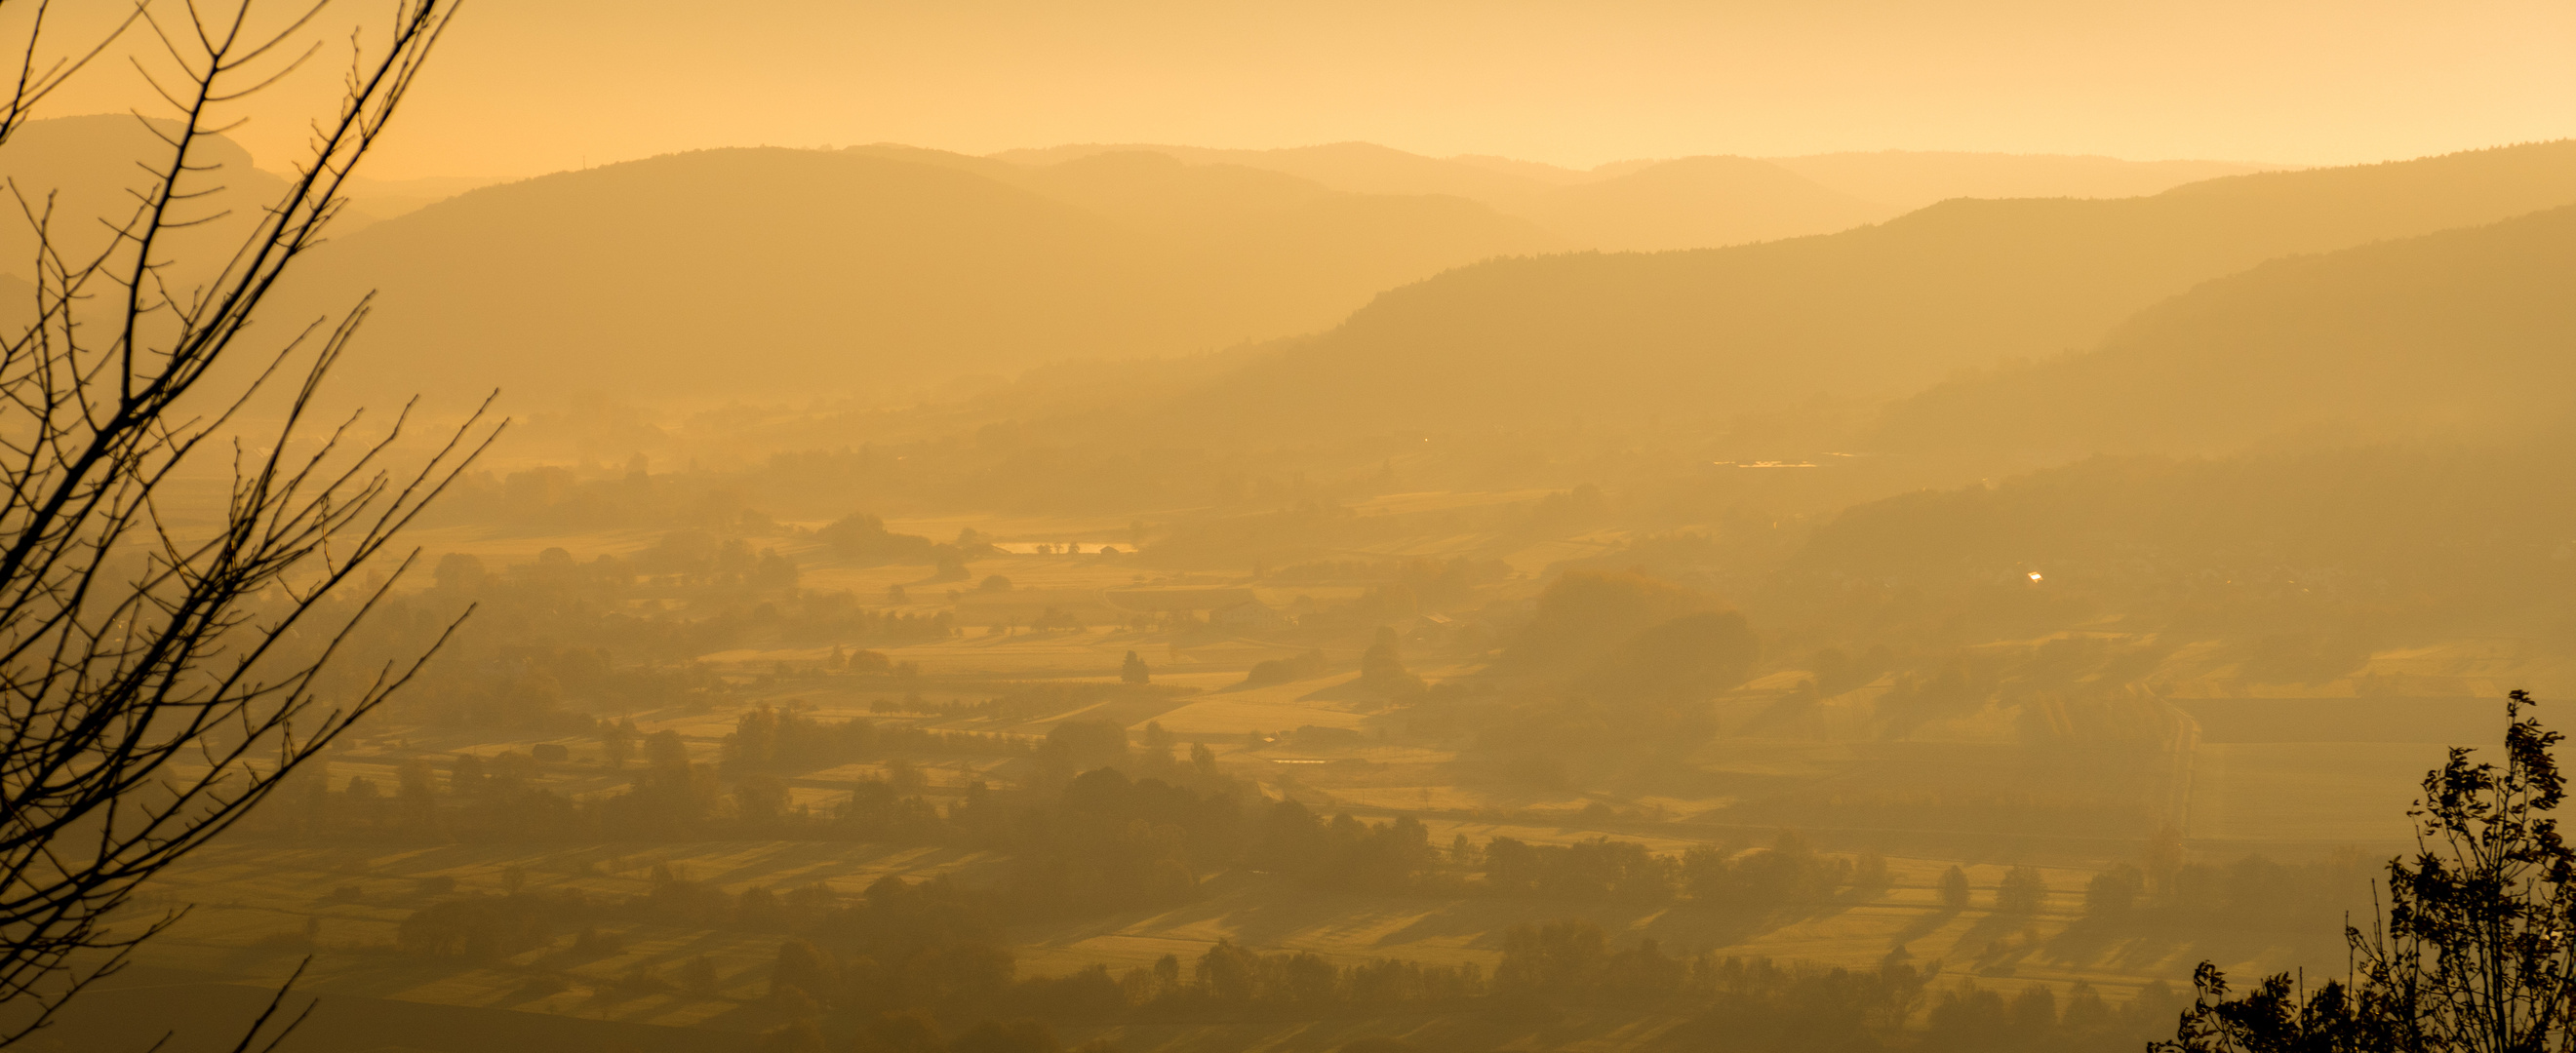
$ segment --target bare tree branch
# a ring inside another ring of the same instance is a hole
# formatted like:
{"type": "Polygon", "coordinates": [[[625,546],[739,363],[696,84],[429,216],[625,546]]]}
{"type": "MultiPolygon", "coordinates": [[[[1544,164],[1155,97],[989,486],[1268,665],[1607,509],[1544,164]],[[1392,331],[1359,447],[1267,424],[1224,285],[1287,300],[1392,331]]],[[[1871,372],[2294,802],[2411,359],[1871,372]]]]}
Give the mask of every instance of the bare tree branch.
{"type": "MultiPolygon", "coordinates": [[[[170,236],[228,216],[208,146],[228,123],[224,106],[264,90],[321,52],[306,36],[324,7],[316,2],[274,28],[256,28],[248,0],[216,8],[140,3],[88,50],[47,60],[49,0],[0,0],[0,13],[31,13],[14,89],[0,109],[3,144],[47,95],[129,33],[149,33],[158,55],[134,63],[172,113],[145,126],[166,148],[146,165],[129,214],[105,218],[107,245],[75,256],[52,237],[55,202],[11,190],[38,240],[34,321],[0,337],[0,948],[0,1000],[37,1007],[0,1046],[44,1026],[65,1000],[123,966],[136,946],[179,920],[178,912],[112,930],[143,881],[236,823],[287,776],[405,685],[436,649],[383,667],[348,691],[327,692],[320,674],[416,558],[411,553],[348,608],[327,607],[498,434],[484,407],[425,456],[398,467],[415,415],[410,405],[372,437],[361,414],[317,422],[318,394],[369,313],[363,300],[335,323],[309,322],[272,348],[248,346],[255,316],[279,279],[314,245],[342,204],[341,189],[408,95],[453,12],[453,0],[387,0],[390,20],[356,36],[342,104],[311,124],[311,153],[238,244],[182,274],[170,236]],[[214,443],[232,445],[231,476],[210,523],[171,491],[214,443]],[[273,423],[253,423],[263,399],[283,400],[273,423]],[[247,356],[254,369],[214,372],[247,356]]],[[[283,989],[238,1048],[249,1051],[282,1006],[283,989]]]]}

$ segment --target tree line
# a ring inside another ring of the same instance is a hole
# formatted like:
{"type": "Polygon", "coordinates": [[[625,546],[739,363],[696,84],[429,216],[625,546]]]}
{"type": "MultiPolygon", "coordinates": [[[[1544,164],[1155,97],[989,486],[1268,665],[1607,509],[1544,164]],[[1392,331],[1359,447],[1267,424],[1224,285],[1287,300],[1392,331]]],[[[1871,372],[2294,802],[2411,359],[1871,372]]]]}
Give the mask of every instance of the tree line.
{"type": "Polygon", "coordinates": [[[1176,954],[1120,972],[1096,965],[1058,976],[1020,976],[1003,928],[1012,915],[1005,895],[937,877],[915,882],[888,875],[851,897],[817,884],[783,892],[754,887],[731,896],[657,867],[647,891],[621,900],[514,887],[504,894],[449,898],[418,909],[399,926],[399,949],[422,958],[489,962],[553,945],[554,949],[519,968],[539,987],[566,984],[565,971],[625,951],[623,937],[604,926],[640,923],[787,933],[767,969],[724,977],[702,957],[659,970],[642,964],[600,983],[629,994],[669,992],[755,1001],[780,1024],[767,1038],[774,1049],[1049,1050],[1061,1048],[1056,1029],[1121,1024],[1365,1019],[1391,1015],[1450,1014],[1468,1028],[1537,1029],[1572,1014],[1624,1011],[1683,1015],[1688,1021],[1656,1042],[1656,1048],[1692,1048],[1713,1042],[1750,1050],[2078,1051],[2132,1048],[2171,1019],[2183,1000],[2166,985],[2153,984],[2131,999],[2115,1002],[2081,983],[2061,994],[2043,984],[2008,995],[1969,982],[1938,988],[1943,966],[1891,958],[1872,969],[1836,968],[1614,940],[1595,922],[1581,919],[1518,925],[1504,931],[1494,967],[1390,958],[1338,960],[1303,951],[1265,951],[1222,939],[1187,961],[1176,954]]]}

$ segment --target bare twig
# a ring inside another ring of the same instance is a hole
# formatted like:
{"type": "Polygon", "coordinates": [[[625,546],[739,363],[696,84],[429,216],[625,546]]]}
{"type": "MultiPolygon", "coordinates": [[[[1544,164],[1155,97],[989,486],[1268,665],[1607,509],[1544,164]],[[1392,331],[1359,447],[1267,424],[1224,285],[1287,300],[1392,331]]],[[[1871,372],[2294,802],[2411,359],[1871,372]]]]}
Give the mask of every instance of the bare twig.
{"type": "MultiPolygon", "coordinates": [[[[224,128],[224,106],[266,87],[319,52],[302,39],[322,8],[317,2],[274,30],[254,31],[249,0],[223,6],[137,4],[105,41],[58,60],[42,58],[49,0],[0,0],[0,12],[33,11],[13,92],[0,108],[2,143],[45,96],[124,36],[147,33],[160,55],[136,64],[173,113],[150,129],[167,148],[146,169],[129,215],[108,218],[106,247],[74,256],[52,237],[53,203],[17,198],[38,239],[35,320],[0,338],[0,948],[0,1001],[36,1005],[0,1046],[43,1026],[64,1001],[123,966],[136,946],[178,920],[175,913],[117,932],[107,926],[150,876],[232,826],[292,772],[404,685],[430,654],[382,667],[353,691],[327,698],[319,675],[413,559],[406,557],[341,617],[325,608],[499,432],[479,411],[423,461],[396,469],[397,446],[413,425],[409,406],[377,437],[361,440],[357,414],[315,430],[316,394],[367,316],[363,301],[336,324],[308,324],[277,348],[244,346],[262,302],[339,211],[343,183],[392,120],[449,20],[453,0],[389,0],[391,21],[357,39],[343,103],[311,126],[311,154],[243,240],[184,284],[174,276],[169,234],[221,218],[206,145],[224,128]],[[211,529],[170,514],[170,489],[209,443],[232,443],[232,476],[211,529]],[[258,399],[286,381],[282,415],[255,448],[242,445],[258,399]],[[246,355],[266,360],[239,381],[217,379],[213,369],[246,355]]],[[[277,1013],[273,1002],[241,1048],[277,1013]]]]}

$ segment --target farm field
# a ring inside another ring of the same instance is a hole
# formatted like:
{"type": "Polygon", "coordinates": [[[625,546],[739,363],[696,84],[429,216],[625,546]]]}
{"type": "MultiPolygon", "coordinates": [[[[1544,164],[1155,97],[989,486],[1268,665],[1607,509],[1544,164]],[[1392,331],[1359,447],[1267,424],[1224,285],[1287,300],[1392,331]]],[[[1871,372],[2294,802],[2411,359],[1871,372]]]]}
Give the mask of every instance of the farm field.
{"type": "MultiPolygon", "coordinates": [[[[1751,682],[1718,708],[1720,735],[1691,755],[1684,785],[1553,791],[1493,782],[1455,747],[1416,742],[1344,672],[1264,686],[1241,683],[1253,662],[1295,653],[1293,645],[1103,629],[924,642],[881,651],[922,671],[913,677],[764,678],[756,671],[817,662],[829,648],[757,648],[708,653],[701,661],[753,681],[731,704],[617,712],[643,734],[672,731],[694,761],[714,766],[746,708],[776,706],[824,719],[994,734],[1036,743],[1069,720],[1106,719],[1141,737],[1149,727],[1212,751],[1221,766],[1267,794],[1371,821],[1411,815],[1436,846],[1458,838],[1564,845],[1610,837],[1673,855],[1710,843],[1758,847],[1777,827],[1744,821],[1743,804],[1821,786],[1862,793],[1871,785],[1974,785],[1991,727],[1956,721],[1910,744],[1865,734],[1883,686],[1858,688],[1784,719],[1778,697],[1803,679],[1795,670],[1751,682]],[[1156,655],[1162,695],[996,714],[907,714],[899,699],[968,700],[1011,682],[1092,683],[1128,649],[1156,655]]],[[[2080,930],[2085,881],[2121,856],[2123,840],[2065,827],[1953,832],[1823,822],[1799,827],[1827,851],[1883,851],[1885,886],[1801,918],[1755,924],[1681,903],[1630,907],[1524,899],[1358,896],[1309,890],[1281,876],[1242,869],[1204,874],[1190,903],[1009,929],[1018,976],[1066,976],[1097,965],[1122,974],[1172,954],[1190,962],[1220,941],[1353,963],[1382,958],[1496,968],[1501,934],[1519,925],[1586,919],[1612,940],[1867,970],[1895,955],[1995,989],[2083,983],[2116,998],[2172,978],[2206,955],[2237,971],[2292,967],[2333,949],[2311,941],[2103,938],[2080,930]],[[2034,862],[2049,891],[2039,911],[2007,918],[1987,906],[2011,866],[2034,862]],[[1945,908],[1935,886],[1950,865],[1965,872],[1976,907],[1945,908]]],[[[703,883],[725,894],[820,886],[851,899],[882,877],[999,881],[1008,859],[992,851],[827,842],[614,842],[530,845],[272,844],[245,837],[198,855],[154,883],[144,908],[196,905],[145,957],[150,966],[258,980],[311,952],[317,993],[677,1027],[759,1030],[774,935],[640,921],[618,925],[614,949],[575,950],[572,935],[466,969],[419,962],[398,951],[403,920],[441,897],[500,894],[505,880],[607,902],[648,895],[658,875],[703,883]],[[658,980],[697,958],[714,963],[716,987],[685,994],[658,980]]],[[[2186,835],[2198,855],[2388,850],[2404,835],[2392,819],[2441,745],[2416,742],[2196,742],[2188,756],[2186,835]]],[[[557,744],[567,759],[542,767],[541,785],[577,800],[615,794],[626,782],[589,735],[514,738],[380,726],[329,757],[329,784],[394,783],[406,758],[516,755],[557,744]]],[[[787,779],[792,802],[821,812],[894,769],[869,761],[814,769],[787,779]]],[[[970,781],[1010,782],[1023,761],[966,757],[918,763],[921,793],[953,801],[970,781]]],[[[1128,1048],[1194,1048],[1206,1031],[1126,1024],[1109,1032],[1128,1048]]],[[[1641,1018],[1599,1023],[1587,1049],[1649,1044],[1662,1026],[1641,1018]]],[[[1325,1049],[1342,1037],[1254,1030],[1239,1035],[1279,1049],[1325,1049]]],[[[1465,676],[1470,666],[1423,664],[1435,676],[1465,676]]]]}
{"type": "MultiPolygon", "coordinates": [[[[2464,638],[2383,649],[2303,683],[2257,673],[2243,646],[2089,627],[1996,638],[1959,651],[1950,672],[1873,667],[1847,656],[1786,648],[1697,703],[1687,726],[1623,764],[1581,719],[1521,747],[1495,736],[1569,698],[1565,676],[1515,659],[1559,596],[1548,584],[1648,543],[1631,531],[1593,528],[1542,538],[1477,523],[1553,497],[1519,491],[1391,493],[1351,507],[1367,536],[1291,563],[1177,569],[1135,554],[1132,517],[937,517],[888,520],[887,533],[989,540],[966,565],[845,558],[823,520],[736,533],[732,560],[786,558],[798,567],[793,592],[746,590],[667,571],[677,535],[638,530],[541,533],[440,526],[423,540],[479,562],[475,576],[423,575],[402,594],[421,609],[456,611],[466,588],[507,605],[550,567],[616,567],[610,616],[639,624],[739,626],[658,645],[619,688],[563,657],[478,644],[485,693],[563,699],[547,721],[401,706],[331,749],[308,782],[344,813],[377,799],[375,825],[318,843],[269,828],[246,830],[156,880],[142,909],[195,905],[142,959],[192,983],[269,984],[310,953],[309,990],[379,1004],[752,1037],[781,1026],[775,983],[785,932],[727,905],[794,893],[855,909],[888,877],[1013,895],[1031,879],[1014,833],[843,828],[862,802],[908,796],[931,822],[957,822],[989,794],[1020,802],[1069,775],[1049,751],[1112,728],[1132,777],[1217,779],[1257,814],[1288,803],[1356,830],[1410,823],[1442,873],[1413,892],[1340,888],[1250,856],[1192,865],[1188,894],[1081,910],[997,914],[1012,983],[1139,977],[1238,948],[1358,969],[1387,960],[1494,976],[1511,969],[1514,934],[1579,925],[1608,947],[1871,975],[1898,965],[1930,978],[1925,999],[2035,991],[2162,1005],[2203,959],[2241,975],[2335,965],[2334,911],[2368,908],[2360,865],[2409,847],[2403,811],[2447,746],[2500,734],[2491,688],[2559,675],[2542,653],[2509,640],[2464,638]],[[685,767],[705,810],[662,835],[398,833],[385,817],[412,785],[459,823],[481,823],[460,786],[503,778],[532,804],[604,818],[685,767]],[[1495,891],[1462,851],[1508,843],[1561,852],[1631,851],[1665,869],[1669,890],[1638,898],[1495,891]],[[2098,885],[2151,867],[2168,836],[2184,872],[2145,879],[2148,898],[2291,896],[2315,925],[2104,921],[2098,885]],[[1874,875],[1753,915],[1690,891],[1686,859],[1753,865],[1787,850],[1786,835],[1832,873],[1874,875]],[[530,898],[589,906],[504,950],[454,957],[419,953],[418,920],[451,903],[530,898]],[[799,833],[785,840],[688,832],[737,821],[753,781],[742,741],[756,717],[808,736],[864,724],[881,747],[843,745],[760,771],[799,833]],[[1996,692],[1945,702],[1939,678],[2013,676],[2092,707],[2043,708],[1996,692]],[[1401,655],[1401,680],[1375,679],[1381,652],[1401,655]],[[2084,695],[2112,670],[2128,688],[2084,695]],[[1132,655],[1150,682],[1122,682],[1132,655]]],[[[1659,1050],[1693,1027],[1690,1014],[1642,1008],[1558,1012],[1522,1022],[1431,1008],[1353,1020],[1060,1019],[1060,1037],[1178,1053],[1222,1047],[1325,1053],[1362,1038],[1492,1049],[1659,1050]]]]}
{"type": "Polygon", "coordinates": [[[0,279],[6,511],[0,511],[0,1046],[52,1053],[2085,1053],[2442,1033],[2442,1047],[2530,1044],[2461,1034],[2564,1000],[2576,851],[2553,835],[2576,654],[2576,139],[2564,138],[2562,26],[2530,13],[2413,6],[2317,26],[2229,7],[2138,18],[1577,5],[1164,7],[619,4],[612,19],[428,0],[365,16],[195,0],[125,17],[5,2],[27,61],[0,123],[0,177],[24,205],[0,279]],[[2508,981],[2446,968],[2542,956],[2508,981]]]}

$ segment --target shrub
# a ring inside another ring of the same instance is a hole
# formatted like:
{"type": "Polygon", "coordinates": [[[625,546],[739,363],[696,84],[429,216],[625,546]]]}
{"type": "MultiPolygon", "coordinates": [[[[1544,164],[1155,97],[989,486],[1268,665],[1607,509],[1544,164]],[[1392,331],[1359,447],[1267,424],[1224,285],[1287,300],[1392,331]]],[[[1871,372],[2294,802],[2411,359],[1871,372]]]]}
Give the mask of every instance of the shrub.
{"type": "Polygon", "coordinates": [[[1328,661],[1320,650],[1310,650],[1288,658],[1267,660],[1253,665],[1243,683],[1248,686],[1256,686],[1282,684],[1323,675],[1329,668],[1328,661]]]}

